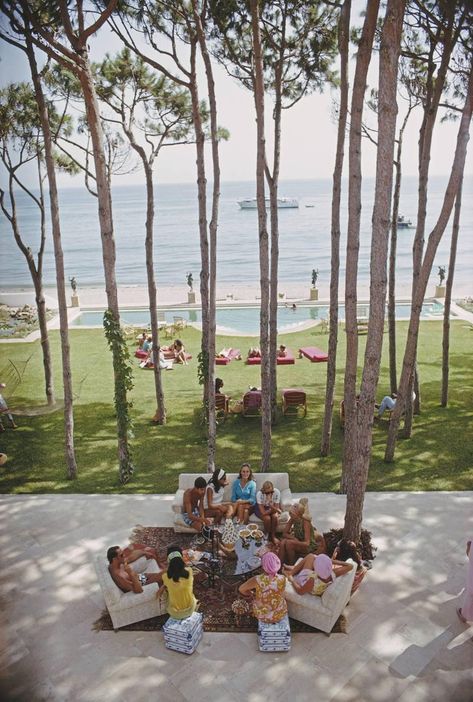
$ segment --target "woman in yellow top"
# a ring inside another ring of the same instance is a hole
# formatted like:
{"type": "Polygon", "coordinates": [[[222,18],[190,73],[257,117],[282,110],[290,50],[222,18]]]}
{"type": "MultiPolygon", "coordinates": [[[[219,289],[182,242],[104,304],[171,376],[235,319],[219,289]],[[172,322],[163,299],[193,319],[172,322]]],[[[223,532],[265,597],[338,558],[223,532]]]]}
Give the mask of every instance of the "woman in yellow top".
{"type": "Polygon", "coordinates": [[[280,621],[287,613],[287,604],[284,595],[285,591],[286,577],[278,572],[281,567],[281,561],[275,553],[268,551],[262,556],[261,563],[264,573],[256,576],[250,579],[239,586],[239,593],[246,598],[253,598],[252,613],[258,620],[267,623],[275,623],[280,621]]]}
{"type": "Polygon", "coordinates": [[[184,619],[192,615],[197,607],[197,601],[193,593],[193,574],[192,569],[186,567],[182,557],[182,549],[178,546],[170,546],[167,550],[167,555],[168,567],[167,572],[162,575],[163,584],[159,589],[157,593],[158,598],[166,588],[168,597],[167,611],[172,618],[179,619],[184,619]]]}

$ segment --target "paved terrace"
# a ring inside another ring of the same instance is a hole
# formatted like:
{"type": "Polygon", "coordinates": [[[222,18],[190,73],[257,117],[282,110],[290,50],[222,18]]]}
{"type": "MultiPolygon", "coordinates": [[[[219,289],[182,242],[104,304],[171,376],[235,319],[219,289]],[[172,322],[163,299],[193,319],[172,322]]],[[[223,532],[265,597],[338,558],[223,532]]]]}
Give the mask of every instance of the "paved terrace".
{"type": "MultiPolygon", "coordinates": [[[[348,634],[294,634],[290,653],[258,653],[255,634],[206,633],[196,653],[189,657],[165,649],[161,633],[121,632],[93,632],[92,627],[104,605],[92,563],[92,555],[116,543],[125,544],[134,524],[169,526],[171,495],[136,496],[65,495],[7,496],[0,497],[1,557],[0,591],[1,599],[0,627],[4,634],[0,653],[1,698],[5,700],[88,702],[186,702],[284,701],[383,702],[470,702],[473,698],[473,629],[460,624],[455,612],[466,575],[465,539],[473,536],[472,493],[369,493],[365,500],[365,526],[371,531],[379,552],[373,567],[347,609],[348,634]]],[[[324,530],[343,524],[345,497],[332,494],[310,494],[310,503],[318,527],[324,530]]]]}

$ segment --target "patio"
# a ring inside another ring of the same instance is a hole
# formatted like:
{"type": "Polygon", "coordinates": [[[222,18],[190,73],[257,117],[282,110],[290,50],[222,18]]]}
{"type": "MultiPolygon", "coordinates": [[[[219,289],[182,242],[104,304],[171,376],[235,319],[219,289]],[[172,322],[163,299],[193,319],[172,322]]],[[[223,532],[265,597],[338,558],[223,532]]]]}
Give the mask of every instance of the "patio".
{"type": "MultiPolygon", "coordinates": [[[[438,493],[367,493],[364,525],[372,532],[378,554],[373,567],[345,612],[348,620],[347,634],[294,634],[290,653],[258,653],[255,634],[206,633],[197,653],[189,657],[166,650],[161,634],[140,632],[94,632],[91,626],[101,613],[103,603],[92,562],[92,555],[116,543],[125,544],[135,524],[169,526],[172,495],[103,496],[99,495],[3,495],[0,499],[1,555],[3,568],[0,578],[0,625],[4,634],[0,654],[1,699],[18,700],[145,702],[159,698],[160,702],[242,701],[257,702],[293,699],[299,702],[417,701],[468,702],[473,698],[473,629],[460,624],[455,612],[466,575],[465,540],[473,535],[472,492],[438,493]]],[[[337,494],[309,494],[315,524],[323,530],[343,524],[345,498],[337,494]]]]}

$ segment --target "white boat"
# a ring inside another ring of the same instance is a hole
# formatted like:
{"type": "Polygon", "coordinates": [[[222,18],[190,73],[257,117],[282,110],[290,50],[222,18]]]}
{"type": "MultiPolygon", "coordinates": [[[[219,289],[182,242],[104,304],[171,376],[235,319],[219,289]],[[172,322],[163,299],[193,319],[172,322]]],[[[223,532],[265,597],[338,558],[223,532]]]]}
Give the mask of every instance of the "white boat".
{"type": "MultiPolygon", "coordinates": [[[[277,198],[277,207],[281,209],[290,208],[298,208],[299,206],[298,200],[294,198],[277,198]]],[[[241,209],[257,209],[257,202],[256,198],[243,199],[245,200],[237,201],[241,209]]],[[[266,197],[266,207],[269,208],[270,206],[270,199],[266,197]]]]}
{"type": "Polygon", "coordinates": [[[404,216],[400,215],[399,214],[397,221],[397,228],[400,229],[405,229],[412,228],[412,224],[411,220],[407,220],[404,216]]]}

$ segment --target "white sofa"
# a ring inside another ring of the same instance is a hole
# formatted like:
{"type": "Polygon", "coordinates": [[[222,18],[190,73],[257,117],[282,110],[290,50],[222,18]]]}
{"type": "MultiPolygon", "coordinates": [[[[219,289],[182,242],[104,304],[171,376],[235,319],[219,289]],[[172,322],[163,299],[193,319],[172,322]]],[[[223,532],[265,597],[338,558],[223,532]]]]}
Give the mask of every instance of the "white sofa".
{"type": "MultiPolygon", "coordinates": [[[[292,503],[292,494],[289,485],[289,478],[288,473],[255,473],[254,476],[258,491],[264,482],[268,480],[272,482],[275,488],[279,489],[281,493],[281,504],[283,512],[279,520],[279,525],[278,530],[282,531],[289,518],[289,510],[292,503]]],[[[175,532],[184,533],[196,533],[196,530],[186,525],[182,518],[183,508],[183,498],[185,490],[194,486],[194,483],[199,474],[191,473],[182,473],[179,477],[179,485],[172,504],[172,510],[174,514],[174,528],[175,532]]],[[[224,501],[230,501],[232,484],[238,477],[238,473],[226,473],[229,483],[224,490],[224,501]]],[[[261,520],[253,514],[249,521],[262,525],[261,520]]],[[[207,481],[211,478],[209,473],[200,474],[207,481]]]]}
{"type": "Polygon", "coordinates": [[[315,596],[309,593],[302,595],[297,594],[289,580],[286,584],[285,595],[288,607],[289,616],[293,618],[330,634],[331,630],[350,599],[351,590],[356,571],[356,565],[350,558],[347,562],[354,564],[352,570],[336,579],[326,590],[322,596],[315,596]]]}
{"type": "MultiPolygon", "coordinates": [[[[95,567],[107,608],[115,630],[126,625],[166,613],[166,597],[155,598],[159,587],[158,583],[151,583],[144,586],[142,593],[122,592],[114,582],[109,572],[107,558],[103,555],[95,556],[95,567]]],[[[136,573],[159,573],[159,568],[155,560],[148,559],[141,557],[131,564],[136,573]]]]}

